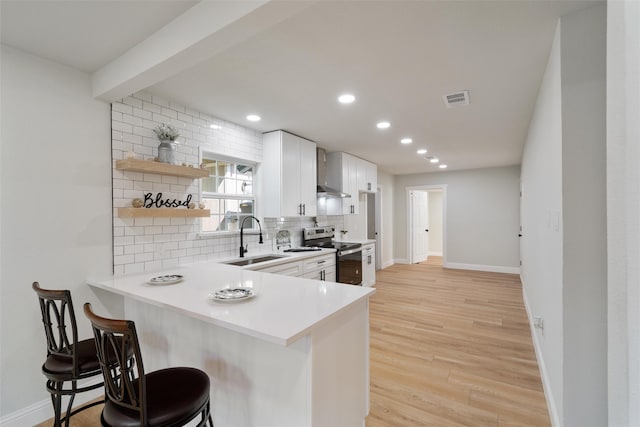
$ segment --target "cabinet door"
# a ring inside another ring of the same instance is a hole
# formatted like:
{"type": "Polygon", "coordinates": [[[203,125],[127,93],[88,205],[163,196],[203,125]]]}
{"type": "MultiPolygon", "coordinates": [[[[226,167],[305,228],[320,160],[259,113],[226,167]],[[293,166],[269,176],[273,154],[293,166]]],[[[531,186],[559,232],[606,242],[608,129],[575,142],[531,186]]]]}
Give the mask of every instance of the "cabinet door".
{"type": "Polygon", "coordinates": [[[336,282],[336,275],[335,266],[325,268],[306,273],[302,277],[316,280],[336,282]]]}
{"type": "Polygon", "coordinates": [[[349,198],[343,199],[343,214],[357,214],[359,210],[359,192],[357,182],[358,177],[357,174],[357,158],[343,152],[343,164],[342,162],[343,170],[342,169],[343,177],[343,189],[352,196],[349,198]]]}
{"type": "MultiPolygon", "coordinates": [[[[300,139],[299,143],[300,151],[299,149],[300,157],[298,162],[299,166],[299,198],[302,205],[302,213],[306,216],[315,216],[317,213],[317,181],[316,144],[311,141],[300,139]]],[[[284,167],[287,167],[286,162],[284,167]]]]}
{"type": "Polygon", "coordinates": [[[377,192],[377,165],[373,163],[369,162],[367,162],[368,166],[367,167],[367,185],[369,189],[366,191],[377,192]]]}
{"type": "Polygon", "coordinates": [[[300,175],[301,171],[300,157],[301,153],[300,138],[282,131],[282,159],[281,168],[282,180],[281,207],[281,216],[288,217],[300,216],[302,213],[302,203],[299,197],[301,185],[300,175]]]}
{"type": "Polygon", "coordinates": [[[362,269],[362,281],[364,286],[372,286],[375,282],[375,247],[371,244],[369,245],[363,246],[362,269]]]}

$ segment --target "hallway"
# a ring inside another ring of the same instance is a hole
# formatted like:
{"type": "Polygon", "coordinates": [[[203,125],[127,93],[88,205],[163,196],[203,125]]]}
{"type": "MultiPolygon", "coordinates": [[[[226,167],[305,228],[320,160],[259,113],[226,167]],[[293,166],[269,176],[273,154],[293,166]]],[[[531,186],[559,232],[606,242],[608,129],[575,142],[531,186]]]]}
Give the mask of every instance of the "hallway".
{"type": "Polygon", "coordinates": [[[366,423],[367,427],[398,426],[549,426],[550,422],[522,297],[520,281],[518,275],[443,269],[441,257],[429,257],[429,261],[412,265],[395,265],[377,272],[377,292],[371,300],[370,310],[371,346],[371,411],[366,423]]]}

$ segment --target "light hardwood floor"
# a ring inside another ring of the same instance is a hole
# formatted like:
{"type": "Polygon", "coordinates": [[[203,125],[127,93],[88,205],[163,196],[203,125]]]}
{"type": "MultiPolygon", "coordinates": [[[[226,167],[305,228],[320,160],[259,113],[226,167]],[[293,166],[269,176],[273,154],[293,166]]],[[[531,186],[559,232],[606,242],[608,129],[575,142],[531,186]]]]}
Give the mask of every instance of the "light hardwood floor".
{"type": "Polygon", "coordinates": [[[440,257],[430,257],[430,262],[412,265],[395,265],[376,273],[377,292],[371,299],[370,307],[371,345],[371,412],[365,423],[367,427],[396,426],[550,426],[549,418],[522,298],[520,279],[517,275],[443,269],[440,257]]]}
{"type": "MultiPolygon", "coordinates": [[[[370,303],[371,343],[371,409],[365,427],[458,426],[492,426],[505,427],[528,426],[550,426],[549,419],[531,339],[518,276],[514,275],[442,269],[440,257],[430,257],[430,262],[413,265],[395,265],[376,273],[377,291],[370,303]]],[[[100,405],[71,418],[73,427],[99,427],[100,405]]],[[[50,420],[35,427],[52,426],[50,420]]]]}

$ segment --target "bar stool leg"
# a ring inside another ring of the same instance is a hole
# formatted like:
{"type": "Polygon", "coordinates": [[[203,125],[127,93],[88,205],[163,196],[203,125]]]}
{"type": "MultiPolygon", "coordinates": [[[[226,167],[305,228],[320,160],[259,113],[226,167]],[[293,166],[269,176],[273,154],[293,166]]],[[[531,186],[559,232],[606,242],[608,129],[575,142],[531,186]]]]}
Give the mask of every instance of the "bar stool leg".
{"type": "Polygon", "coordinates": [[[54,408],[54,427],[61,427],[61,412],[62,396],[61,392],[63,384],[63,382],[51,382],[49,388],[54,391],[51,394],[52,403],[54,408]]]}

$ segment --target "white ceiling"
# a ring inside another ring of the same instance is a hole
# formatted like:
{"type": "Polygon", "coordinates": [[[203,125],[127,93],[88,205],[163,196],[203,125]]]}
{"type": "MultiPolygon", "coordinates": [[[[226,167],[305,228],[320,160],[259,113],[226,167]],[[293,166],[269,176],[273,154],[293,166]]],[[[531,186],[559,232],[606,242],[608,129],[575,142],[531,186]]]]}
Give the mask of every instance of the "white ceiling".
{"type": "MultiPolygon", "coordinates": [[[[519,164],[534,103],[544,71],[558,16],[590,5],[585,1],[357,1],[316,1],[298,13],[188,69],[145,89],[214,116],[262,131],[284,129],[313,140],[326,149],[346,151],[376,163],[384,170],[395,175],[439,170],[416,153],[417,148],[428,148],[428,155],[436,155],[453,170],[519,164]],[[447,110],[441,96],[461,90],[470,90],[471,105],[447,110]],[[353,93],[357,99],[351,106],[339,105],[335,99],[343,92],[353,93]],[[256,124],[245,121],[246,114],[259,113],[263,120],[256,124]],[[384,119],[392,124],[388,130],[377,130],[374,123],[384,119]],[[403,147],[398,141],[408,135],[415,143],[403,147]]],[[[1,42],[89,72],[94,72],[129,50],[196,3],[184,1],[1,1],[1,42]]]]}

